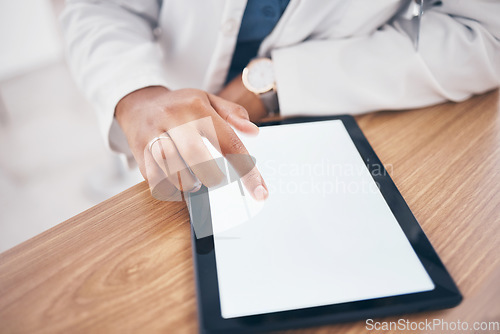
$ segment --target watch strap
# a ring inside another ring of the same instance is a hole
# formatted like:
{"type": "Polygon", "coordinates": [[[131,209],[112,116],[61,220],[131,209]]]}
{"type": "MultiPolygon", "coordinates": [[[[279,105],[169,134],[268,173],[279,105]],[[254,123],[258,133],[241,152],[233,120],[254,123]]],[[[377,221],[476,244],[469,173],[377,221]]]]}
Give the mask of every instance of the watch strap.
{"type": "Polygon", "coordinates": [[[279,103],[277,94],[276,90],[273,89],[269,91],[261,94],[259,94],[259,99],[260,98],[265,108],[269,115],[279,114],[279,103]]]}

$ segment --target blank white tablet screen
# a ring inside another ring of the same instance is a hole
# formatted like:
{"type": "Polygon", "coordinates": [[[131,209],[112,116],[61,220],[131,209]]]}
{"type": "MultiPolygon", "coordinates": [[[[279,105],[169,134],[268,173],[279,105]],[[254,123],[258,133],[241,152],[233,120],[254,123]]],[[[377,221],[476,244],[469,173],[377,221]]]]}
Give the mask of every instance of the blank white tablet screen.
{"type": "Polygon", "coordinates": [[[270,197],[263,203],[255,202],[245,189],[245,196],[241,196],[240,185],[236,182],[224,187],[210,191],[210,204],[214,235],[215,253],[222,317],[229,318],[311,307],[433,290],[434,285],[421,263],[381,194],[341,121],[333,120],[320,122],[263,127],[258,137],[242,139],[249,152],[256,158],[257,165],[270,190],[270,197]]]}

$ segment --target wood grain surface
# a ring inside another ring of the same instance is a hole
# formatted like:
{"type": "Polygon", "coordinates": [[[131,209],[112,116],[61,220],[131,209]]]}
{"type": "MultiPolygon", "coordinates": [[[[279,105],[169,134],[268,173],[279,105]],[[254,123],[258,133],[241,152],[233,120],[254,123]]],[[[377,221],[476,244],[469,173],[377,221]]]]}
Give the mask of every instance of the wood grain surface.
{"type": "MultiPolygon", "coordinates": [[[[0,259],[0,333],[197,333],[198,327],[188,211],[183,203],[155,201],[144,182],[1,254],[0,259]]],[[[396,184],[465,297],[463,303],[455,309],[401,316],[413,322],[438,318],[450,321],[500,321],[500,256],[500,115],[498,90],[458,103],[448,103],[418,110],[378,112],[357,117],[357,121],[380,158],[387,167],[396,184]]],[[[368,333],[364,321],[292,331],[288,333],[368,333]]],[[[382,320],[396,321],[399,316],[382,320]]]]}

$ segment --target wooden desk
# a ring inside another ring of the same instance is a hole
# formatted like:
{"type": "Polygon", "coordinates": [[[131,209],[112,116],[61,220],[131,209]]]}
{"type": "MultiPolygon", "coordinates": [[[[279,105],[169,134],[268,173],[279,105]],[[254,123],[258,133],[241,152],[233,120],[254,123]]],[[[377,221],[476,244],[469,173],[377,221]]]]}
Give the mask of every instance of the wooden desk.
{"type": "MultiPolygon", "coordinates": [[[[0,332],[7,333],[97,333],[101,332],[122,333],[130,332],[151,333],[194,333],[198,329],[188,211],[183,203],[159,202],[150,197],[146,183],[141,183],[0,255],[0,332]]],[[[419,110],[394,112],[382,112],[356,117],[359,124],[391,175],[465,297],[464,302],[456,309],[403,316],[412,321],[437,318],[456,321],[500,320],[499,304],[500,258],[500,118],[498,90],[458,104],[449,103],[419,110]]],[[[303,333],[367,333],[364,321],[354,323],[302,330],[303,333]]],[[[383,320],[398,320],[394,317],[383,320]]]]}

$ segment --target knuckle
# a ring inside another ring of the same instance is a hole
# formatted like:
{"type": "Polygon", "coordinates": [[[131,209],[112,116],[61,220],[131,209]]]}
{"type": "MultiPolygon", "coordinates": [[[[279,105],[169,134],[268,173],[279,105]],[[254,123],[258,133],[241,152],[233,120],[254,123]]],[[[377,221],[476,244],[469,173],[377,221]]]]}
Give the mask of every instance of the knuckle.
{"type": "Polygon", "coordinates": [[[201,97],[197,95],[194,95],[189,98],[186,103],[189,108],[197,110],[204,109],[206,105],[206,101],[201,97]]]}
{"type": "Polygon", "coordinates": [[[240,152],[244,151],[244,146],[243,144],[237,136],[234,136],[230,139],[229,144],[230,152],[240,152]]]}
{"type": "Polygon", "coordinates": [[[246,110],[243,106],[239,105],[236,105],[234,109],[234,111],[236,114],[245,116],[247,115],[247,111],[246,110]]]}
{"type": "Polygon", "coordinates": [[[185,144],[184,149],[182,156],[186,162],[193,162],[199,160],[199,156],[201,155],[201,149],[202,149],[199,144],[193,142],[189,142],[185,144]]]}

